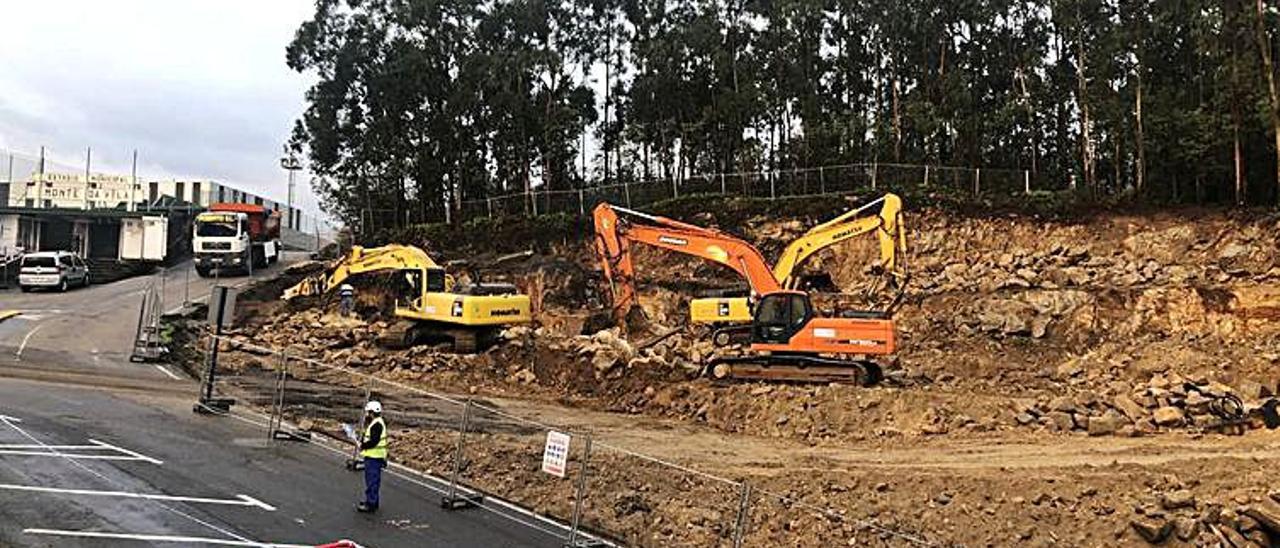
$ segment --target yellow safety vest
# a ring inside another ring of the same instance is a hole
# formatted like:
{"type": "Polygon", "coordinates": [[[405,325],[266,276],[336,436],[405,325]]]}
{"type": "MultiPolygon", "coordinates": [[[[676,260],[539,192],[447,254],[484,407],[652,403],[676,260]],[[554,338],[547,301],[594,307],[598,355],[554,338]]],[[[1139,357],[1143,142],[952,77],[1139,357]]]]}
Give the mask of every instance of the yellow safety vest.
{"type": "Polygon", "coordinates": [[[375,447],[361,451],[360,455],[365,458],[387,459],[388,451],[388,443],[389,432],[382,417],[376,417],[366,427],[364,434],[363,440],[369,440],[372,436],[372,429],[375,424],[380,424],[382,427],[382,435],[375,447]]]}

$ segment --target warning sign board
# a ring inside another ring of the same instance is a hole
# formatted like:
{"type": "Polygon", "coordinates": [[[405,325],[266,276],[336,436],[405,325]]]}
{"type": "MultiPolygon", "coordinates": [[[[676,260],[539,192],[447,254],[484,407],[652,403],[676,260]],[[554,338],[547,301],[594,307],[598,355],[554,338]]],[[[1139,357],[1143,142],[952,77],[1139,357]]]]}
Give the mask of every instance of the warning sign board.
{"type": "Polygon", "coordinates": [[[549,430],[547,437],[543,456],[542,471],[562,478],[566,476],[567,462],[571,437],[567,434],[549,430]]]}

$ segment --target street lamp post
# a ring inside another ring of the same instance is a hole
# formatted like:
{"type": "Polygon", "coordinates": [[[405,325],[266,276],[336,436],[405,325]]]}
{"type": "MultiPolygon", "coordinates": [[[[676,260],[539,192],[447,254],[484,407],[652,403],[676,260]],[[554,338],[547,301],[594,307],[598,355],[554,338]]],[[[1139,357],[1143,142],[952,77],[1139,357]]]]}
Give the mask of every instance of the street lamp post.
{"type": "Polygon", "coordinates": [[[288,221],[288,227],[292,230],[296,230],[295,226],[293,204],[295,181],[295,173],[302,168],[301,163],[293,153],[289,153],[287,156],[281,159],[281,167],[288,171],[287,215],[288,221]]]}

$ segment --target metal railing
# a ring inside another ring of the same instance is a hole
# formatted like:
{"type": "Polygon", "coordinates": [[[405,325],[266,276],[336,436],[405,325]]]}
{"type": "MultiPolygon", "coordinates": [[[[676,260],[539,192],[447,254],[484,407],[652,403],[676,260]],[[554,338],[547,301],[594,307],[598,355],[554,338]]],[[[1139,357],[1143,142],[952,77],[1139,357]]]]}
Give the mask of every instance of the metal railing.
{"type": "Polygon", "coordinates": [[[876,520],[856,517],[849,509],[828,508],[806,501],[806,494],[775,493],[746,480],[726,478],[628,448],[584,427],[535,420],[479,397],[441,393],[399,379],[414,376],[411,368],[383,375],[309,358],[295,349],[269,347],[241,337],[218,336],[224,358],[231,352],[253,355],[235,368],[220,365],[216,386],[209,388],[215,399],[238,398],[239,404],[269,410],[256,421],[269,440],[310,440],[351,456],[350,450],[333,446],[341,424],[357,422],[369,398],[381,400],[391,433],[393,470],[441,494],[441,506],[451,509],[473,508],[498,514],[563,540],[567,546],[774,546],[785,541],[781,520],[803,520],[811,525],[805,534],[829,545],[842,544],[864,532],[886,543],[933,546],[926,536],[897,529],[876,520]],[[552,431],[571,436],[564,476],[550,474],[541,469],[547,438],[552,431]],[[310,432],[327,432],[334,436],[312,436],[310,432]]]}

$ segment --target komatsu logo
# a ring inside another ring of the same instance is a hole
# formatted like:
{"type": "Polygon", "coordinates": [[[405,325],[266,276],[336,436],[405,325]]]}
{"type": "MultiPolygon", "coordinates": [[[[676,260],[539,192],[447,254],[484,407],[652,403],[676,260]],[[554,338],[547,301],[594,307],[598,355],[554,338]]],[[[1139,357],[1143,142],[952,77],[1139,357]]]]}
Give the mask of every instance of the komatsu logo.
{"type": "Polygon", "coordinates": [[[658,239],[659,242],[673,245],[684,246],[688,244],[688,240],[677,238],[665,236],[660,236],[658,239]]]}
{"type": "Polygon", "coordinates": [[[490,311],[490,316],[495,317],[517,316],[521,314],[520,310],[516,308],[511,308],[509,309],[498,309],[490,311]]]}

